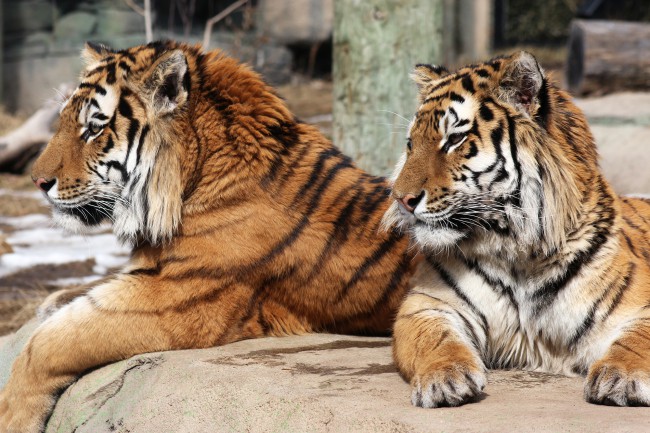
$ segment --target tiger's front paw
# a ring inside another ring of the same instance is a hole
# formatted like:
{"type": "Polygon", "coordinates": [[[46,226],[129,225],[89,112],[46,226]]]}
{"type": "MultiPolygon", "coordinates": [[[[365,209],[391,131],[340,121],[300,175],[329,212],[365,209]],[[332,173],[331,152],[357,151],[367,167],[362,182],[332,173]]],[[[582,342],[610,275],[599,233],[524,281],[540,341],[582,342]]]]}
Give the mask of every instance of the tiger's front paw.
{"type": "Polygon", "coordinates": [[[424,374],[418,374],[412,380],[413,389],[412,394],[412,402],[415,406],[427,408],[458,406],[468,402],[481,395],[487,381],[486,374],[482,366],[472,363],[455,363],[438,367],[424,374]]]}
{"type": "Polygon", "coordinates": [[[584,396],[587,401],[591,403],[619,406],[650,406],[650,371],[636,370],[628,370],[625,366],[620,363],[611,363],[600,361],[593,365],[588,374],[584,390],[584,396]]]}
{"type": "Polygon", "coordinates": [[[49,396],[19,396],[22,398],[17,398],[5,390],[0,395],[0,433],[40,433],[44,431],[44,420],[51,409],[53,399],[49,396]]]}

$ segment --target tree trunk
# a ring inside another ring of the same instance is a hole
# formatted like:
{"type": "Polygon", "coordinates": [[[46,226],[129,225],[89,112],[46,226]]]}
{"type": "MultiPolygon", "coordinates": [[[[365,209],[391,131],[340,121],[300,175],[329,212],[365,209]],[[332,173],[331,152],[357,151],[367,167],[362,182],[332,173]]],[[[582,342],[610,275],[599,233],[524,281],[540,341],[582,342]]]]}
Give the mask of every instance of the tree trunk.
{"type": "Polygon", "coordinates": [[[571,26],[569,42],[567,65],[567,81],[569,89],[575,94],[600,94],[622,89],[637,89],[650,87],[650,24],[640,23],[609,21],[596,21],[574,20],[571,26]]]}
{"type": "Polygon", "coordinates": [[[334,101],[333,108],[334,120],[333,137],[335,144],[351,157],[363,168],[375,174],[385,175],[391,172],[406,142],[405,135],[408,124],[416,108],[416,85],[409,79],[409,74],[417,63],[439,63],[442,57],[443,0],[335,0],[334,49],[333,77],[334,81],[334,101]]]}

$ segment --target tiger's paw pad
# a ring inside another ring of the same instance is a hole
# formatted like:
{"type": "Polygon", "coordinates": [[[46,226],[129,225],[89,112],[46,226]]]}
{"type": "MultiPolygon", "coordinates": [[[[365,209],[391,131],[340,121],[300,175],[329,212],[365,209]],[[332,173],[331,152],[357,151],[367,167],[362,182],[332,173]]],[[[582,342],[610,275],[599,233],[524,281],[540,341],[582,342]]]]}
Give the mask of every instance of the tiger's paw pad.
{"type": "Polygon", "coordinates": [[[459,406],[473,400],[481,395],[487,381],[485,372],[477,369],[469,369],[463,365],[453,365],[446,368],[434,371],[415,378],[413,382],[412,405],[425,408],[448,407],[459,406]]]}
{"type": "Polygon", "coordinates": [[[584,390],[584,396],[585,400],[591,403],[615,406],[650,406],[650,372],[642,371],[636,371],[628,372],[619,367],[605,364],[591,369],[587,377],[584,390]]]}

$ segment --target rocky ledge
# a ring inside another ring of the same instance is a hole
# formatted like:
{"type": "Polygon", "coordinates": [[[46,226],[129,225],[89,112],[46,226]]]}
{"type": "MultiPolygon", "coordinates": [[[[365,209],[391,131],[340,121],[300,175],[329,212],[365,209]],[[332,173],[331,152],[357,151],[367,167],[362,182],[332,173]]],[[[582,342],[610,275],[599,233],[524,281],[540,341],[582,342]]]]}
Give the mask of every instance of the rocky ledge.
{"type": "MultiPolygon", "coordinates": [[[[489,383],[480,401],[457,408],[421,409],[412,407],[409,400],[410,388],[398,375],[392,362],[389,339],[317,334],[282,338],[268,338],[244,341],[217,348],[145,354],[92,371],[68,388],[61,396],[45,432],[112,433],[187,432],[414,432],[425,431],[448,432],[618,432],[650,432],[650,408],[618,408],[592,405],[582,401],[582,379],[519,371],[494,371],[489,374],[489,383]]],[[[32,322],[4,342],[0,352],[0,386],[6,381],[11,361],[35,326],[32,322]]]]}

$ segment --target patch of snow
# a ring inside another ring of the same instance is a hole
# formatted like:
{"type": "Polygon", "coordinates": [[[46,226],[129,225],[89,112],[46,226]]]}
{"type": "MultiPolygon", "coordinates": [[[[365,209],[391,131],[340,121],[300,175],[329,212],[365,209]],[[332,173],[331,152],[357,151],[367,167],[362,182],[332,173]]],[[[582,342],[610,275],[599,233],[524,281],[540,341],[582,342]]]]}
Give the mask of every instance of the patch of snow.
{"type": "Polygon", "coordinates": [[[89,233],[84,235],[67,233],[62,228],[53,227],[50,216],[37,214],[18,217],[0,217],[0,223],[12,226],[16,230],[7,235],[7,241],[12,247],[14,251],[0,256],[0,277],[40,264],[59,264],[94,259],[97,265],[94,272],[98,274],[105,274],[108,268],[121,266],[127,262],[130,249],[120,244],[116,237],[111,233],[106,233],[106,227],[102,226],[94,229],[89,233]]]}
{"type": "Polygon", "coordinates": [[[32,191],[18,191],[2,188],[0,188],[0,195],[4,195],[18,197],[23,197],[35,199],[45,204],[49,203],[48,202],[42,193],[36,190],[32,191]]]}
{"type": "Polygon", "coordinates": [[[50,284],[57,286],[63,286],[80,285],[90,283],[103,277],[100,275],[89,275],[91,276],[80,277],[62,278],[51,281],[50,284]]]}

